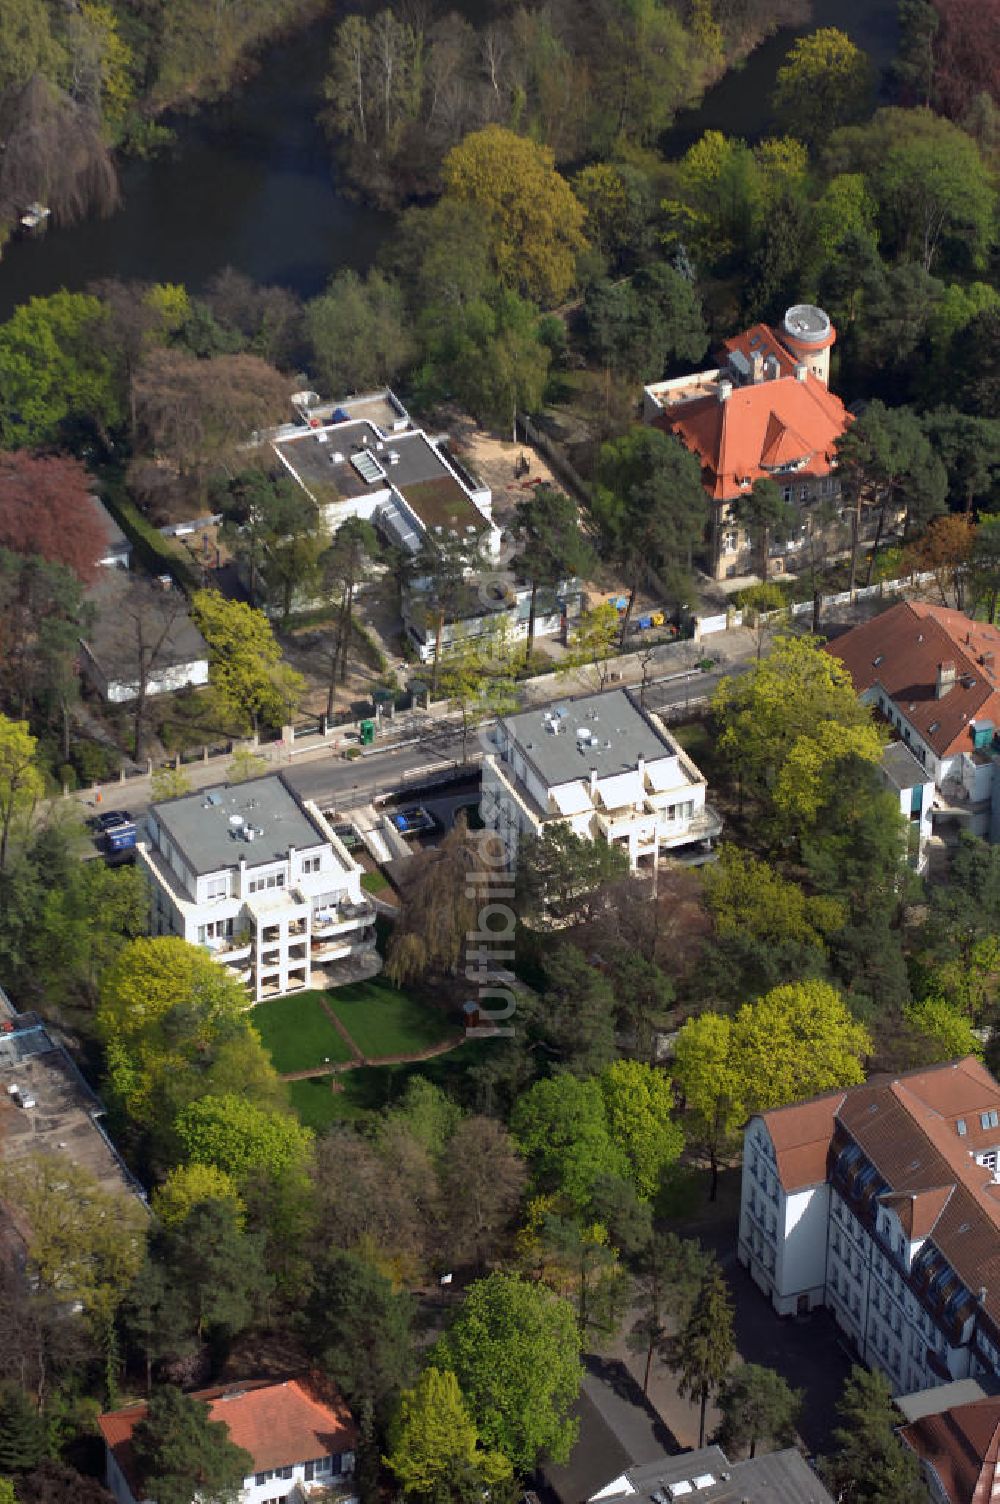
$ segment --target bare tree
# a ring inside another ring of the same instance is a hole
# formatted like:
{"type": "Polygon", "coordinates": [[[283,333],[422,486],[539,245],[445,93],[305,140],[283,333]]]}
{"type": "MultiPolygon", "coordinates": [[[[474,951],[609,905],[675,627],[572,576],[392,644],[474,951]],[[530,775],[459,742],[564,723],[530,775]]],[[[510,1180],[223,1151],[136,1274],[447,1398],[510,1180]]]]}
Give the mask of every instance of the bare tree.
{"type": "Polygon", "coordinates": [[[12,220],[29,204],[38,200],[50,208],[55,219],[70,224],[91,213],[108,214],[121,202],[117,171],[101,132],[100,113],[75,100],[40,75],[35,75],[21,89],[9,90],[0,100],[0,140],[5,144],[0,156],[0,220],[12,220]]]}

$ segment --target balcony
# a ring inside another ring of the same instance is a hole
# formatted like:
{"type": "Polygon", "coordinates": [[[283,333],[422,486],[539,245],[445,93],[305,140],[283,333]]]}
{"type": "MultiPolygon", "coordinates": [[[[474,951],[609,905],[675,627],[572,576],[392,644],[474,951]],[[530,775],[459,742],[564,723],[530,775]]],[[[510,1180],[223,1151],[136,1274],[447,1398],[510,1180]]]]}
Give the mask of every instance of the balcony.
{"type": "Polygon", "coordinates": [[[367,902],[355,903],[342,903],[333,908],[314,912],[312,922],[312,934],[314,948],[318,940],[327,941],[332,938],[364,927],[374,922],[375,914],[374,906],[367,902]]]}

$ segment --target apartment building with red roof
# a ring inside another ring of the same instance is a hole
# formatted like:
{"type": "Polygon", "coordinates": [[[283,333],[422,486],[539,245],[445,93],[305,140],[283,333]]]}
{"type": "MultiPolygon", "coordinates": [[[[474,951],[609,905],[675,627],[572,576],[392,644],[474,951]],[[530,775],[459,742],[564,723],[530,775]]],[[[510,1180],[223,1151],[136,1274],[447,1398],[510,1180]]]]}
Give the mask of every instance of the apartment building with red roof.
{"type": "Polygon", "coordinates": [[[977,1059],[969,1057],[894,1078],[885,1077],[752,1117],[745,1132],[738,1256],[780,1315],[801,1314],[827,1306],[862,1361],[885,1372],[896,1393],[908,1393],[957,1379],[1000,1376],[1000,1085],[977,1059]]]}
{"type": "Polygon", "coordinates": [[[811,305],[796,305],[787,310],[779,330],[761,323],[724,342],[720,367],[645,387],[644,414],[646,421],[674,435],[700,460],[709,509],[712,572],[719,580],[748,573],[754,568],[750,539],[733,517],[733,504],[760,479],[772,478],[801,513],[792,537],[772,542],[769,571],[776,574],[794,566],[795,557],[815,531],[826,533],[839,522],[840,485],[836,475],[836,441],[851,420],[841,400],[829,390],[829,359],[837,334],[825,311],[811,305]]]}
{"type": "MultiPolygon", "coordinates": [[[[254,1471],[243,1480],[239,1504],[303,1504],[313,1495],[337,1489],[344,1504],[357,1504],[353,1479],[357,1431],[352,1415],[334,1387],[312,1378],[294,1378],[282,1381],[258,1380],[198,1391],[191,1397],[206,1402],[212,1420],[225,1422],[232,1441],[252,1456],[254,1471]]],[[[119,1504],[156,1504],[145,1488],[132,1447],[133,1432],[148,1411],[145,1402],[100,1415],[98,1423],[106,1446],[106,1484],[119,1504]]]]}
{"type": "Polygon", "coordinates": [[[988,623],[973,621],[957,610],[911,601],[897,605],[837,638],[826,649],[846,665],[859,698],[875,708],[932,778],[940,793],[939,808],[957,817],[972,834],[994,837],[994,738],[1000,726],[1000,629],[988,623]]]}

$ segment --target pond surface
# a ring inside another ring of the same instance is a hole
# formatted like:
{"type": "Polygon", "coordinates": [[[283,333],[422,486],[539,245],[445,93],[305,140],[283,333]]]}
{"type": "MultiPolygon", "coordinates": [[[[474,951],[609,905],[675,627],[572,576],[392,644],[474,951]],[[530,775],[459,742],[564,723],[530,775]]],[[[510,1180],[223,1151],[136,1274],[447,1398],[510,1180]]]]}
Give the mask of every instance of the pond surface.
{"type": "MultiPolygon", "coordinates": [[[[151,162],[127,162],[122,175],[124,206],[113,216],[12,243],[0,264],[0,319],[5,319],[19,302],[63,288],[79,290],[92,280],[109,277],[180,282],[197,292],[220,269],[231,265],[259,282],[284,284],[306,298],[316,294],[339,267],[367,268],[394,220],[338,193],[328,144],[316,117],[335,19],[332,15],[273,47],[248,82],[225,101],[174,122],[178,141],[169,154],[151,162]]],[[[814,0],[812,20],[801,28],[778,32],[708,93],[699,108],[681,115],[662,143],[669,155],[679,154],[708,128],[755,139],[770,129],[769,98],[777,70],[796,34],[835,24],[848,32],[882,71],[891,61],[896,45],[896,0],[814,0]]]]}

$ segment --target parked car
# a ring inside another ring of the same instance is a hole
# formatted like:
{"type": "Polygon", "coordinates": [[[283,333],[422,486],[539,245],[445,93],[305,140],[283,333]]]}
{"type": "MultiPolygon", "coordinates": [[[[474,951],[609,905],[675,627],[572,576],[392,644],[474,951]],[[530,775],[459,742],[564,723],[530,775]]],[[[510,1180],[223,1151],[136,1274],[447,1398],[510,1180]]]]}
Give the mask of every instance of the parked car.
{"type": "Polygon", "coordinates": [[[96,817],[94,824],[96,843],[107,853],[118,853],[132,850],[136,847],[137,835],[136,821],[128,810],[105,811],[96,817]]]}

